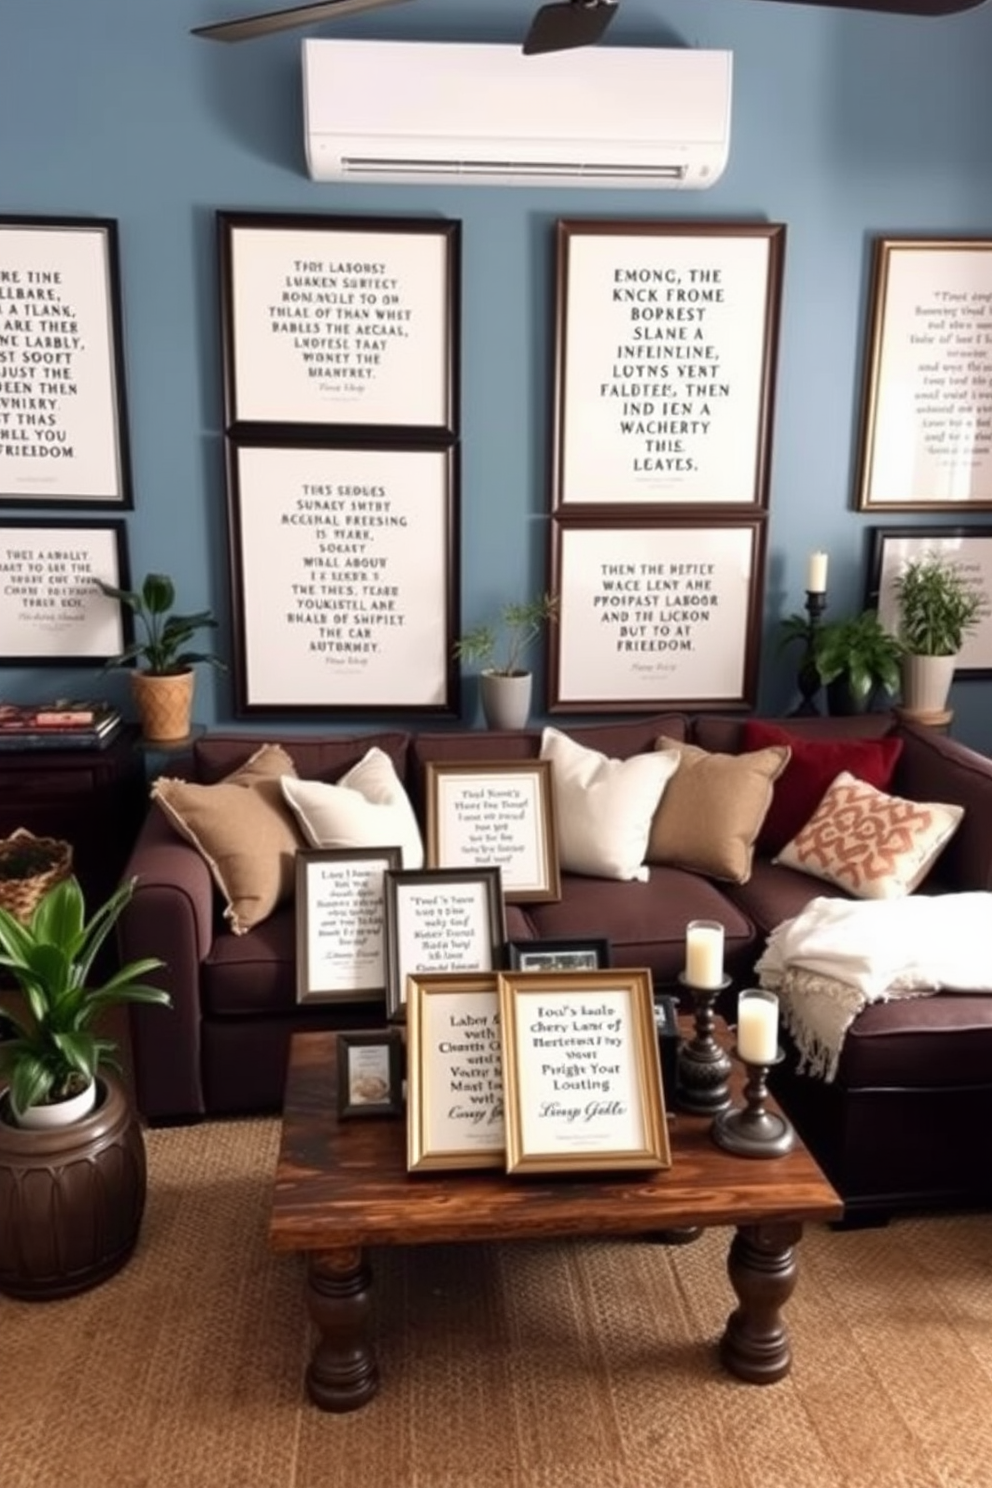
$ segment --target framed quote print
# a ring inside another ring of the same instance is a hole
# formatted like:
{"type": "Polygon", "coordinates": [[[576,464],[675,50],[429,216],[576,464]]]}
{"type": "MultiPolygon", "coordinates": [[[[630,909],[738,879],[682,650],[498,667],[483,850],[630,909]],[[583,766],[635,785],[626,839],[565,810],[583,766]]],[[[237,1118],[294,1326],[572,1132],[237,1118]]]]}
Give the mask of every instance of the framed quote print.
{"type": "Polygon", "coordinates": [[[134,638],[130,610],[102,594],[96,582],[97,578],[117,588],[130,587],[124,521],[1,519],[0,531],[0,665],[61,665],[106,663],[122,653],[134,638]]]}
{"type": "Polygon", "coordinates": [[[133,506],[123,352],[117,222],[113,219],[0,216],[0,379],[5,395],[0,404],[0,501],[11,506],[66,505],[127,509],[133,506]]]}
{"type": "Polygon", "coordinates": [[[552,506],[561,511],[620,505],[766,508],[785,230],[782,224],[585,220],[562,220],[557,229],[555,436],[552,506]]]}
{"type": "Polygon", "coordinates": [[[866,604],[877,607],[881,623],[892,632],[898,631],[898,607],[894,587],[896,578],[907,563],[933,553],[958,570],[982,592],[983,602],[976,628],[965,635],[955,669],[955,677],[992,678],[992,525],[983,526],[883,528],[874,528],[866,604]]]}
{"type": "Polygon", "coordinates": [[[857,506],[864,511],[992,511],[992,239],[913,239],[877,238],[873,248],[857,506]]]}
{"type": "Polygon", "coordinates": [[[298,849],[295,860],[297,1001],[301,1003],[345,1001],[386,1001],[386,962],[384,928],[384,874],[402,868],[400,846],[343,849],[298,849]]]}
{"type": "Polygon", "coordinates": [[[550,711],[654,711],[659,705],[700,708],[754,707],[757,684],[764,542],[763,516],[708,518],[702,522],[641,512],[614,513],[610,518],[556,518],[552,538],[552,585],[560,597],[559,620],[550,637],[550,711]]]}
{"type": "Polygon", "coordinates": [[[504,1167],[505,1147],[498,974],[435,973],[410,976],[407,1006],[408,1084],[407,1123],[408,1165],[409,1170],[504,1167]]]}
{"type": "Polygon", "coordinates": [[[387,1015],[394,1020],[405,1019],[408,977],[429,972],[492,972],[500,966],[505,938],[505,919],[499,867],[490,866],[466,869],[413,869],[387,873],[385,880],[385,912],[387,971],[387,1015]]]}
{"type": "Polygon", "coordinates": [[[290,437],[369,435],[451,441],[457,428],[461,223],[442,219],[218,213],[218,217],[226,422],[228,432],[246,437],[277,426],[290,437]]]}
{"type": "Polygon", "coordinates": [[[236,443],[229,443],[228,495],[235,610],[235,686],[239,712],[403,709],[437,713],[456,712],[459,681],[453,650],[457,582],[454,558],[457,548],[456,450],[415,447],[370,448],[236,443]]]}
{"type": "Polygon", "coordinates": [[[506,902],[556,901],[561,895],[556,823],[550,760],[488,763],[425,763],[427,860],[429,867],[499,866],[506,902]]]}
{"type": "Polygon", "coordinates": [[[671,1158],[665,1114],[649,970],[504,972],[499,978],[506,1135],[506,1169],[512,1173],[588,1170],[658,1169],[670,1166],[671,1158]]]}

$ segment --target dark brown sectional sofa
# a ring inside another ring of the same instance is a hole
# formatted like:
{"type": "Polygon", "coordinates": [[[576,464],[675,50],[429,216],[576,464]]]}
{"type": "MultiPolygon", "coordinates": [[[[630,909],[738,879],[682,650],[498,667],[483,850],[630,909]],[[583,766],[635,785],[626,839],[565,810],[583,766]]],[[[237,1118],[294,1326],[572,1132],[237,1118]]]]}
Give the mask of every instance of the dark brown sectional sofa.
{"type": "MultiPolygon", "coordinates": [[[[385,1013],[366,1004],[297,1005],[294,908],[287,903],[244,936],[229,932],[206,863],[154,806],[149,812],[126,870],[139,884],[118,930],[123,957],[159,956],[168,967],[160,976],[173,996],[173,1011],[132,1009],[132,1044],[138,1104],[149,1122],[172,1122],[279,1109],[289,1037],[297,1028],[368,1027],[385,1013]]],[[[837,1078],[832,1083],[796,1073],[794,1050],[775,1076],[777,1092],[844,1199],[850,1218],[883,1216],[899,1209],[984,1204],[992,1198],[992,1167],[981,1158],[975,1138],[992,1120],[992,996],[940,993],[933,997],[873,1004],[858,1017],[846,1038],[837,1078]]],[[[563,875],[560,901],[506,906],[508,940],[601,936],[610,940],[614,965],[650,967],[657,988],[673,990],[683,967],[686,923],[693,918],[720,919],[726,930],[726,968],[737,988],[749,983],[769,931],[816,896],[839,891],[757,854],[749,880],[740,884],[713,881],[678,868],[654,864],[646,883],[563,875]]],[[[875,715],[868,719],[792,719],[775,721],[794,733],[817,737],[897,733],[903,747],[889,789],[900,796],[962,805],[966,814],[919,893],[992,888],[992,761],[936,733],[875,715]]],[[[541,730],[510,733],[463,731],[306,736],[284,732],[207,734],[173,773],[211,784],[241,765],[261,743],[282,743],[303,778],[334,782],[375,743],[390,755],[423,821],[423,768],[428,761],[504,761],[537,757],[541,730]]],[[[615,758],[652,750],[660,734],[722,753],[740,752],[743,723],[739,717],[666,715],[562,729],[575,740],[615,758]]]]}

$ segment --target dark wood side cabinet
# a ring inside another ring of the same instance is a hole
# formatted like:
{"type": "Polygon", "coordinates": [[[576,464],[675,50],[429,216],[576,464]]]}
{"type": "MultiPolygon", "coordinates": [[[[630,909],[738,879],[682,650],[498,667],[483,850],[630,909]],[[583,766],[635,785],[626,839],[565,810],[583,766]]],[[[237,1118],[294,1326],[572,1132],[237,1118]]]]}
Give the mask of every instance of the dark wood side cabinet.
{"type": "Polygon", "coordinates": [[[135,729],[127,727],[104,749],[0,750],[0,837],[22,826],[37,835],[57,837],[72,842],[74,870],[83,888],[88,911],[95,909],[120,881],[131,848],[147,808],[148,788],[143,758],[135,729]]]}

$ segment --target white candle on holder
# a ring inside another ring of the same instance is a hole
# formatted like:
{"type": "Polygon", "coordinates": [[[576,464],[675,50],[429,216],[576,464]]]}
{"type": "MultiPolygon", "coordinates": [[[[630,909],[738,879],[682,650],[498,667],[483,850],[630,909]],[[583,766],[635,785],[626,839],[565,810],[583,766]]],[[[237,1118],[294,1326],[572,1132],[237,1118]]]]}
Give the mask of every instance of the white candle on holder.
{"type": "Polygon", "coordinates": [[[748,989],[741,993],[738,1002],[737,1051],[742,1062],[754,1065],[767,1065],[775,1062],[778,1056],[778,1039],[779,1005],[778,998],[772,993],[757,989],[748,989]]]}
{"type": "Polygon", "coordinates": [[[712,989],[721,987],[723,979],[724,927],[719,922],[704,920],[693,920],[687,926],[685,976],[689,986],[704,989],[712,989]]]}
{"type": "Polygon", "coordinates": [[[815,551],[809,555],[807,573],[806,590],[811,593],[824,593],[827,587],[828,553],[821,551],[815,551]]]}

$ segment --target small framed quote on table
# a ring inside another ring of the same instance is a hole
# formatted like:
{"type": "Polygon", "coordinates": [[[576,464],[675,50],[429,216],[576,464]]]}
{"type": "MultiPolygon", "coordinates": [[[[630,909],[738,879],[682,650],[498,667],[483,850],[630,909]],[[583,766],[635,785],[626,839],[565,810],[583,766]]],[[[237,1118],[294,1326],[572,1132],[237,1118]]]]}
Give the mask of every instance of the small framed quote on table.
{"type": "Polygon", "coordinates": [[[654,1019],[650,972],[638,969],[576,972],[503,972],[499,978],[506,1116],[507,1171],[519,1173],[588,1170],[660,1169],[671,1164],[654,1019]]]}

